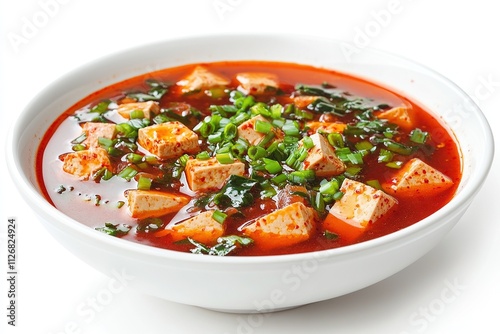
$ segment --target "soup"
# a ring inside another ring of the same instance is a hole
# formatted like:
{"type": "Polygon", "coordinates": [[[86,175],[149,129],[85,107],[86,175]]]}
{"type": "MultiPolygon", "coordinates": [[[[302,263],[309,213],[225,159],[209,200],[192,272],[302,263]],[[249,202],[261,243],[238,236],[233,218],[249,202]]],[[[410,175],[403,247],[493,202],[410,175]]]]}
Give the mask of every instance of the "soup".
{"type": "Polygon", "coordinates": [[[338,72],[303,65],[273,62],[239,61],[195,64],[166,69],[136,77],[104,88],[79,101],[57,119],[45,135],[37,156],[37,174],[45,195],[55,207],[81,223],[109,235],[152,246],[179,251],[220,256],[255,256],[298,253],[340,247],[379,237],[407,227],[428,216],[446,204],[454,195],[461,176],[461,165],[458,147],[451,133],[418,103],[376,84],[338,72]]]}

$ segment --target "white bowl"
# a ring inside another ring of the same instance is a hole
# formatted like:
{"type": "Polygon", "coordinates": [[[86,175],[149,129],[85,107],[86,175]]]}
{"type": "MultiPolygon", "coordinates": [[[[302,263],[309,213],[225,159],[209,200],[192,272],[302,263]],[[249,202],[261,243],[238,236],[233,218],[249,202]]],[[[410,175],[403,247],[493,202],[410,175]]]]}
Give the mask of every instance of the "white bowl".
{"type": "Polygon", "coordinates": [[[136,48],[97,60],[65,75],[36,96],[19,117],[8,139],[9,169],[22,196],[54,237],[77,256],[107,275],[125,274],[130,285],[147,293],[171,301],[231,312],[257,312],[274,311],[332,298],[361,289],[393,275],[418,259],[434,247],[462,216],[485,180],[493,159],[493,139],[490,128],[481,111],[461,89],[440,75],[411,61],[382,52],[365,49],[350,57],[342,51],[346,44],[328,39],[311,37],[257,35],[207,36],[165,41],[136,48]],[[442,209],[412,226],[386,236],[347,247],[301,254],[260,257],[218,257],[197,255],[155,248],[108,236],[71,219],[51,205],[42,195],[35,176],[35,157],[41,137],[56,118],[76,101],[101,88],[133,76],[177,65],[221,60],[263,60],[293,62],[329,68],[359,76],[391,88],[419,102],[429,109],[452,129],[459,143],[462,155],[463,175],[455,197],[442,209]]]}

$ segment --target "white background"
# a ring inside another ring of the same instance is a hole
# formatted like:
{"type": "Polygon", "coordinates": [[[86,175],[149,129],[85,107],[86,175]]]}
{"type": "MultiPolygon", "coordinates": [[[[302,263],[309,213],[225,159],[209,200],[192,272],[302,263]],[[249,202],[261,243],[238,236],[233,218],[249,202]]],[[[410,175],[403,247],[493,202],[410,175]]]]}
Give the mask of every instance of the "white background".
{"type": "Polygon", "coordinates": [[[494,163],[486,184],[461,221],[440,245],[412,266],[382,282],[358,292],[335,299],[263,317],[220,313],[160,300],[140,293],[124,286],[109,293],[112,281],[68,253],[38,223],[28,205],[22,201],[7,173],[3,158],[5,154],[5,137],[14,120],[31,98],[52,81],[76,67],[110,53],[154,41],[192,35],[243,32],[293,33],[325,36],[346,41],[361,51],[367,46],[389,51],[422,63],[448,77],[466,91],[482,109],[495,131],[500,127],[499,107],[500,103],[500,21],[496,8],[487,0],[465,1],[399,0],[353,1],[193,0],[178,1],[25,0],[0,2],[1,72],[1,188],[0,327],[10,333],[240,333],[500,333],[499,313],[500,309],[500,208],[497,190],[499,186],[498,158],[494,163]],[[18,246],[17,327],[7,326],[6,243],[6,223],[9,216],[18,221],[18,246]]]}

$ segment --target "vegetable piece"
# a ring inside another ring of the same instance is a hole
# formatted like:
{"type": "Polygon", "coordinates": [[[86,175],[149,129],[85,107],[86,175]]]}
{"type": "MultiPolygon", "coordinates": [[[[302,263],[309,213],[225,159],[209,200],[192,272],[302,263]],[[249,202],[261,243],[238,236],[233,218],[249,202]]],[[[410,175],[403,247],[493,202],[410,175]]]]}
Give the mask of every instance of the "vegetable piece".
{"type": "Polygon", "coordinates": [[[112,236],[120,237],[127,234],[131,230],[131,226],[124,224],[113,224],[109,222],[106,222],[104,226],[100,227],[96,227],[95,230],[105,233],[112,236]]]}
{"type": "Polygon", "coordinates": [[[254,242],[252,239],[244,236],[232,235],[227,236],[219,237],[217,240],[217,244],[211,247],[209,247],[201,243],[196,241],[191,238],[187,238],[188,242],[189,242],[195,246],[195,248],[190,250],[193,254],[203,254],[217,256],[225,256],[229,254],[236,249],[250,245],[254,242]]]}

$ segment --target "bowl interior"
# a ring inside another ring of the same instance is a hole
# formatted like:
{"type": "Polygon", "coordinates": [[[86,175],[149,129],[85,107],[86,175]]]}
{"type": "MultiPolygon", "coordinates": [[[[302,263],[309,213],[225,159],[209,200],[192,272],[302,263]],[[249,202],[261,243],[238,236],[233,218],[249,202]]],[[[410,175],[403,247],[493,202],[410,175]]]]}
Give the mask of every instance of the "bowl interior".
{"type": "MultiPolygon", "coordinates": [[[[99,59],[72,72],[55,82],[33,99],[20,116],[10,137],[9,149],[13,157],[10,166],[15,178],[19,178],[22,193],[38,206],[55,214],[56,210],[42,197],[35,173],[36,153],[42,137],[54,120],[78,100],[99,89],[133,76],[183,64],[229,60],[264,60],[300,63],[327,68],[355,75],[380,84],[413,99],[434,113],[455,135],[462,151],[463,177],[455,198],[436,215],[442,215],[460,205],[468,204],[484,180],[491,164],[493,152],[493,142],[489,126],[481,112],[469,97],[454,84],[432,71],[405,59],[374,50],[365,49],[355,56],[347,56],[343,50],[343,43],[310,37],[272,36],[214,36],[168,41],[136,48],[119,54],[99,59]]],[[[415,226],[430,224],[432,216],[415,226]]],[[[395,235],[410,233],[403,230],[395,235]]],[[[80,224],[74,222],[73,227],[80,224]]]]}

